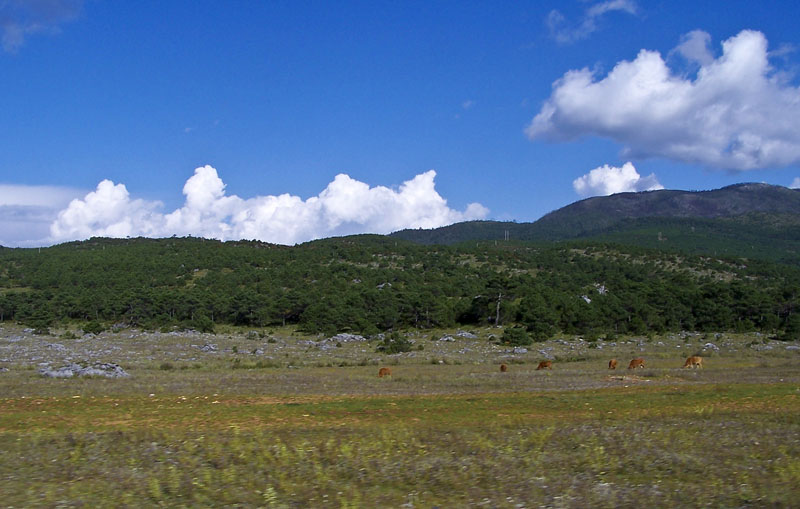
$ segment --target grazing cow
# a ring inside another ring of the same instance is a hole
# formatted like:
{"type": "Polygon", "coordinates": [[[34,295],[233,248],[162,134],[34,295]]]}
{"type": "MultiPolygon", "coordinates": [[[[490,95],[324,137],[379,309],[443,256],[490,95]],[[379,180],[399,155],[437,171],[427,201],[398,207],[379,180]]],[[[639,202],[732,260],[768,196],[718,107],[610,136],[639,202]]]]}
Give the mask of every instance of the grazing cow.
{"type": "Polygon", "coordinates": [[[645,366],[645,360],[642,358],[636,358],[631,360],[628,369],[644,368],[645,366]]]}
{"type": "Polygon", "coordinates": [[[547,369],[552,370],[552,361],[541,361],[536,369],[537,370],[547,369]]]}
{"type": "Polygon", "coordinates": [[[380,368],[378,375],[380,379],[386,376],[391,376],[392,374],[391,369],[387,367],[382,367],[384,368],[380,368]]]}
{"type": "Polygon", "coordinates": [[[506,364],[501,364],[500,367],[500,371],[502,372],[506,372],[508,368],[506,364]]]}
{"type": "Polygon", "coordinates": [[[703,361],[702,357],[698,356],[691,356],[687,358],[685,363],[683,367],[686,368],[690,367],[695,368],[702,368],[702,361],[703,361]]]}
{"type": "Polygon", "coordinates": [[[608,369],[613,370],[615,370],[617,366],[618,362],[616,359],[611,359],[608,364],[608,369]]]}

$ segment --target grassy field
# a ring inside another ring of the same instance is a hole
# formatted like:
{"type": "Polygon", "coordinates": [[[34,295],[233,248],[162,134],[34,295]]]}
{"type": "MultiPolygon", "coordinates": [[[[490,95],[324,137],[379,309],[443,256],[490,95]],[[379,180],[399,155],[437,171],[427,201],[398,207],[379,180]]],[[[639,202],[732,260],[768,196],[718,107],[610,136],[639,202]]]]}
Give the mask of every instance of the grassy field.
{"type": "Polygon", "coordinates": [[[599,344],[568,337],[535,345],[523,352],[490,342],[491,331],[478,331],[477,338],[439,341],[440,332],[415,338],[425,349],[394,356],[376,354],[372,343],[356,342],[320,349],[323,341],[282,332],[254,340],[247,331],[204,338],[124,332],[91,338],[33,337],[7,327],[0,334],[0,416],[0,506],[9,507],[183,507],[228,506],[255,507],[793,507],[800,501],[800,356],[792,343],[771,342],[753,334],[624,339],[599,344]],[[132,376],[125,378],[45,379],[35,367],[97,351],[109,353],[93,357],[120,363],[132,376]],[[646,369],[607,371],[606,362],[613,355],[626,364],[632,355],[646,357],[646,369]],[[681,370],[684,356],[701,350],[711,340],[703,370],[681,370]],[[534,370],[544,353],[555,359],[552,372],[534,370]],[[213,340],[218,350],[206,354],[191,345],[213,340]],[[379,380],[377,367],[392,366],[393,377],[379,380]],[[499,361],[510,365],[507,374],[498,370],[499,361]]]}

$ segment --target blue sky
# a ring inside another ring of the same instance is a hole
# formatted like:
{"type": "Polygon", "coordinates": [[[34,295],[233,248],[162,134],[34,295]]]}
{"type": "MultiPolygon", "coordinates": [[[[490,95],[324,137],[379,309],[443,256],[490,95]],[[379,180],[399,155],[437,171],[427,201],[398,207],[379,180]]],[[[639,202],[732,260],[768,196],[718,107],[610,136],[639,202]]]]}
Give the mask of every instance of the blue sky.
{"type": "Polygon", "coordinates": [[[289,244],[326,236],[365,232],[384,233],[406,227],[432,227],[474,218],[528,221],[587,196],[661,188],[702,191],[748,180],[800,188],[800,119],[798,3],[786,1],[714,1],[351,2],[32,0],[3,0],[0,11],[0,246],[36,246],[93,236],[147,236],[194,235],[226,239],[253,238],[289,244]]]}

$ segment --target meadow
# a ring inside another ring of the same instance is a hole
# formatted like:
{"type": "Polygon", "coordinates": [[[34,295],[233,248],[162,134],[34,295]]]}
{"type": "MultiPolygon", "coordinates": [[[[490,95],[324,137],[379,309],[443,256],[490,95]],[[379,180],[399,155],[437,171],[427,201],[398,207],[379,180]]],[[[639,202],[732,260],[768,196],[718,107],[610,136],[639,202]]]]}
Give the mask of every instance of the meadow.
{"type": "Polygon", "coordinates": [[[216,335],[193,333],[153,333],[127,330],[80,337],[59,330],[52,336],[36,336],[6,325],[0,331],[0,491],[5,507],[193,507],[216,506],[261,507],[792,507],[800,500],[800,359],[797,343],[773,341],[756,334],[688,334],[593,341],[563,337],[522,349],[496,344],[497,330],[438,331],[410,334],[418,348],[396,356],[376,353],[374,342],[303,336],[290,330],[227,330],[216,335]],[[53,379],[39,375],[39,366],[94,359],[120,363],[130,377],[53,379]],[[702,370],[681,369],[685,356],[699,352],[706,359],[702,370]],[[647,367],[631,372],[623,368],[634,355],[646,358],[647,367]],[[553,358],[553,371],[535,371],[539,360],[553,358]],[[392,378],[377,378],[380,366],[391,366],[392,378]],[[607,370],[610,357],[619,358],[622,369],[607,370]],[[508,373],[498,371],[501,361],[509,366],[508,373]]]}

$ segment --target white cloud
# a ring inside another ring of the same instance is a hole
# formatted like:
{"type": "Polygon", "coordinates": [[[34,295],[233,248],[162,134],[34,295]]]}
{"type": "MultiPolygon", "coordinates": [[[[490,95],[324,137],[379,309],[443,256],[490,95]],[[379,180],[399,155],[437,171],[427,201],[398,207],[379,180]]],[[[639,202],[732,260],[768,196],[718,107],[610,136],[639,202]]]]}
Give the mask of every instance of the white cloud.
{"type": "Polygon", "coordinates": [[[54,240],[67,240],[84,239],[93,236],[104,236],[115,237],[156,235],[161,229],[163,223],[161,215],[156,211],[160,206],[160,202],[147,202],[143,200],[131,200],[124,184],[115,184],[109,180],[104,180],[98,184],[96,190],[87,194],[83,199],[73,199],[67,208],[59,212],[57,219],[51,224],[50,231],[54,240]]]}
{"type": "Polygon", "coordinates": [[[226,240],[237,239],[254,239],[283,244],[293,244],[318,238],[359,233],[386,233],[405,228],[432,228],[461,221],[485,218],[489,211],[479,203],[470,204],[464,212],[453,210],[435,190],[433,169],[403,183],[397,191],[383,186],[372,187],[340,173],[320,194],[306,200],[287,194],[276,196],[259,196],[247,199],[225,193],[225,185],[212,166],[197,168],[184,185],[183,192],[186,198],[182,207],[167,214],[158,213],[161,203],[131,199],[125,186],[104,180],[81,200],[73,200],[51,225],[51,242],[82,239],[94,236],[141,236],[156,237],[192,235],[226,240]]]}
{"type": "Polygon", "coordinates": [[[606,165],[593,169],[589,173],[578,178],[573,181],[573,187],[578,194],[585,197],[592,196],[603,196],[625,192],[632,192],[647,191],[663,189],[663,187],[658,181],[654,173],[646,177],[641,177],[631,162],[626,162],[621,168],[606,165]]]}
{"type": "Polygon", "coordinates": [[[42,33],[58,33],[60,24],[70,21],[78,15],[82,8],[83,0],[5,0],[0,2],[0,44],[7,53],[15,53],[24,43],[27,36],[42,33]]]}
{"type": "MultiPolygon", "coordinates": [[[[658,52],[641,50],[635,60],[619,62],[608,75],[598,80],[588,68],[570,71],[554,83],[554,90],[525,131],[531,139],[572,140],[584,135],[593,135],[613,139],[625,145],[623,152],[627,157],[657,157],[733,170],[779,167],[800,163],[800,130],[796,127],[800,114],[800,90],[787,84],[782,74],[774,72],[768,61],[767,41],[760,32],[746,30],[722,43],[722,55],[700,66],[695,79],[678,76],[670,70],[658,52]]],[[[680,52],[697,61],[707,58],[695,46],[704,36],[696,34],[683,41],[694,41],[680,52]]]]}
{"type": "Polygon", "coordinates": [[[602,16],[609,12],[616,11],[626,12],[630,14],[635,14],[637,10],[636,2],[632,0],[610,0],[599,3],[593,5],[586,10],[580,22],[574,26],[565,26],[567,20],[559,10],[552,10],[548,15],[546,20],[551,36],[558,42],[562,44],[572,43],[586,38],[598,29],[597,23],[602,16]]]}
{"type": "Polygon", "coordinates": [[[792,182],[789,187],[793,189],[800,189],[800,177],[796,177],[792,182]]]}
{"type": "Polygon", "coordinates": [[[7,246],[17,246],[40,245],[49,234],[49,226],[56,218],[59,211],[66,206],[75,197],[84,195],[85,191],[66,187],[14,185],[0,184],[0,245],[7,246]]]}

